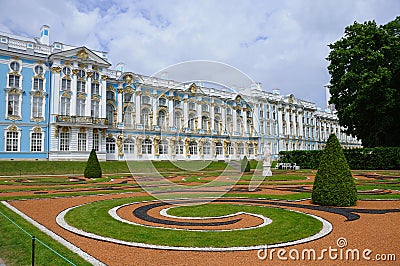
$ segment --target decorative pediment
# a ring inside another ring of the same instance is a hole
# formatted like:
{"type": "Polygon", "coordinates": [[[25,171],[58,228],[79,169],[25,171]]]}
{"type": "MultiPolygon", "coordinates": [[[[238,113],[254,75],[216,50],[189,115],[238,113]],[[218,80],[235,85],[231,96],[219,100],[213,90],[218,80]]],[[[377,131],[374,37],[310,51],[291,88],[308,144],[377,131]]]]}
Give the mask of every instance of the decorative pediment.
{"type": "Polygon", "coordinates": [[[15,125],[11,125],[6,129],[9,131],[13,132],[17,132],[18,131],[18,127],[15,125]]]}
{"type": "Polygon", "coordinates": [[[50,60],[57,59],[55,58],[60,59],[71,62],[72,61],[79,61],[81,65],[82,64],[86,64],[87,63],[104,66],[108,67],[112,65],[111,64],[103,58],[91,50],[85,47],[80,47],[72,49],[52,54],[49,58],[50,60]]]}

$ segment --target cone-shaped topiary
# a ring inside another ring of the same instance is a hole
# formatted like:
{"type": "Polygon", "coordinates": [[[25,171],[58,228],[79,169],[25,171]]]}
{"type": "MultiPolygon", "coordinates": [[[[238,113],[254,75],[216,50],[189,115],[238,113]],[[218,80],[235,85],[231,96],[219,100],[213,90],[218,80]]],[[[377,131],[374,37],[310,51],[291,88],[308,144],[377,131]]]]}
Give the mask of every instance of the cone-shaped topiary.
{"type": "Polygon", "coordinates": [[[244,156],[243,160],[242,158],[241,167],[241,171],[244,172],[250,172],[250,164],[247,158],[247,156],[244,156]]]}
{"type": "Polygon", "coordinates": [[[312,200],[314,204],[329,206],[352,206],[356,205],[357,199],[357,191],[354,180],[340,144],[335,134],[331,134],[328,139],[319,164],[314,183],[312,193],[312,200]]]}
{"type": "Polygon", "coordinates": [[[87,162],[86,167],[84,172],[84,176],[87,178],[101,178],[102,174],[102,172],[101,167],[96,154],[95,150],[93,149],[91,152],[87,162]]]}

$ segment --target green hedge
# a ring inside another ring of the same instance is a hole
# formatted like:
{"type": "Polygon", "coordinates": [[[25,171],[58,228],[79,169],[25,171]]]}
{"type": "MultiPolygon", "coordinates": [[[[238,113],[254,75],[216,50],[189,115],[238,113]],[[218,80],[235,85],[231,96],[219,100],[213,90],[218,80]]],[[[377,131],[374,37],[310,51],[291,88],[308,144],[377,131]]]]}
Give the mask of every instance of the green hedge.
{"type": "MultiPolygon", "coordinates": [[[[345,149],[344,154],[349,165],[350,169],[378,170],[383,169],[389,170],[396,169],[400,169],[400,147],[378,147],[376,148],[345,149]]],[[[317,169],[321,158],[322,150],[315,150],[311,151],[301,150],[295,151],[282,151],[279,153],[280,157],[279,162],[295,163],[303,169],[317,169]]]]}

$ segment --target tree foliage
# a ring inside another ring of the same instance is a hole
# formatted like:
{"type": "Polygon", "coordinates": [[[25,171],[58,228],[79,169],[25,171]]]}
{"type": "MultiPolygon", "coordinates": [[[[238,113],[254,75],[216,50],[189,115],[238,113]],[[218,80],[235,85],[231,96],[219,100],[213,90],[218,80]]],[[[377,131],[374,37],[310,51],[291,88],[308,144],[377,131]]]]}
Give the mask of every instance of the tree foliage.
{"type": "Polygon", "coordinates": [[[84,171],[84,176],[87,178],[101,178],[102,176],[102,170],[100,164],[98,160],[97,155],[94,149],[93,149],[90,154],[87,162],[86,167],[84,171]]]}
{"type": "Polygon", "coordinates": [[[356,22],[346,28],[344,37],[329,46],[331,50],[327,59],[330,63],[328,70],[331,76],[329,88],[331,95],[330,103],[335,105],[340,125],[346,128],[346,132],[353,135],[362,140],[362,144],[366,147],[389,146],[400,146],[400,123],[398,123],[400,111],[400,16],[395,19],[385,25],[378,26],[374,21],[369,21],[362,24],[356,22]]]}
{"type": "Polygon", "coordinates": [[[312,199],[313,203],[326,206],[351,206],[356,205],[357,199],[357,191],[355,183],[343,152],[343,150],[335,134],[331,134],[328,139],[326,146],[322,154],[321,158],[315,178],[312,193],[312,199]]]}
{"type": "Polygon", "coordinates": [[[250,163],[247,158],[247,156],[244,156],[243,160],[242,158],[241,167],[241,171],[244,172],[250,172],[250,163]]]}

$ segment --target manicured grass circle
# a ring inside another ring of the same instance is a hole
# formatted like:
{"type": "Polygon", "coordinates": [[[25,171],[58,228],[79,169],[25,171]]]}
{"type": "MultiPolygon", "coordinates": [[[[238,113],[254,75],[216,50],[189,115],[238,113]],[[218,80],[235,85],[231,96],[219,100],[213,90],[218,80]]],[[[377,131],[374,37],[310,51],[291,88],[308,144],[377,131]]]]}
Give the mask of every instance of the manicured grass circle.
{"type": "Polygon", "coordinates": [[[301,239],[318,233],[322,227],[322,223],[318,220],[307,215],[283,209],[268,207],[225,204],[210,204],[194,206],[177,207],[169,210],[169,214],[179,216],[205,216],[205,217],[225,215],[242,211],[245,212],[259,214],[272,219],[272,223],[268,226],[252,229],[240,231],[203,232],[195,231],[188,231],[153,228],[122,223],[112,218],[107,212],[112,208],[124,204],[143,201],[152,199],[148,197],[141,197],[133,199],[117,199],[101,201],[81,206],[69,211],[65,217],[66,222],[70,225],[87,232],[107,237],[125,241],[157,245],[183,247],[227,247],[250,246],[281,243],[301,239]]]}

